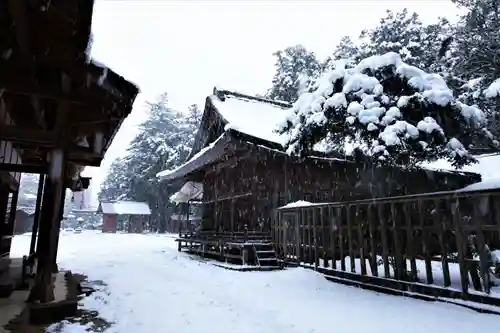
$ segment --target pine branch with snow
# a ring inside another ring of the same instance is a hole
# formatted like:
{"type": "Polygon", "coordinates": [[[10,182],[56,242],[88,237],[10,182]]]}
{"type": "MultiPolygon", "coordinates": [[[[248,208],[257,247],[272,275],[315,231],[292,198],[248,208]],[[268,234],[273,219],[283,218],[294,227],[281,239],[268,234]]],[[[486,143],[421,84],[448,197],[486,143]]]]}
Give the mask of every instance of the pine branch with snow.
{"type": "Polygon", "coordinates": [[[392,52],[379,56],[373,56],[360,61],[354,68],[348,69],[340,67],[324,73],[311,91],[301,96],[291,110],[281,130],[291,136],[286,149],[289,153],[302,156],[312,154],[314,145],[321,143],[330,144],[331,147],[338,147],[348,140],[355,142],[358,150],[379,164],[414,166],[423,161],[430,161],[445,158],[458,167],[475,162],[474,158],[466,148],[478,137],[487,137],[490,133],[485,129],[486,121],[484,113],[477,107],[468,105],[457,100],[440,75],[427,73],[402,61],[401,55],[392,52]]]}
{"type": "Polygon", "coordinates": [[[294,102],[299,97],[299,92],[304,85],[308,85],[320,74],[320,65],[314,53],[307,51],[301,44],[275,52],[273,55],[277,58],[275,65],[276,69],[272,84],[272,88],[267,92],[267,97],[272,99],[290,102],[294,102]]]}

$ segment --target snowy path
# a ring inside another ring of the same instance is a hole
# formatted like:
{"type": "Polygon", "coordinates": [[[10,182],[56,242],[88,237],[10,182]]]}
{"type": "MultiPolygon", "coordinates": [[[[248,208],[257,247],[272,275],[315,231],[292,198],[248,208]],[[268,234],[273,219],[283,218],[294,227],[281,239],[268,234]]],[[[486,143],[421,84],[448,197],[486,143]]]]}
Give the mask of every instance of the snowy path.
{"type": "MultiPolygon", "coordinates": [[[[240,333],[279,332],[302,333],[310,332],[321,333],[347,333],[352,332],[391,333],[441,332],[474,332],[479,326],[483,332],[497,332],[500,324],[499,316],[481,314],[456,306],[385,295],[328,282],[316,272],[298,268],[274,272],[240,272],[230,271],[190,259],[186,254],[178,253],[173,238],[161,235],[105,234],[94,232],[85,232],[80,234],[63,233],[60,242],[59,262],[61,267],[87,274],[90,280],[101,280],[108,284],[106,291],[93,293],[84,303],[85,307],[98,310],[102,317],[116,323],[106,332],[149,332],[217,333],[236,332],[240,333]]],[[[30,235],[15,236],[12,254],[19,255],[25,254],[29,246],[30,235]]],[[[67,326],[65,332],[81,332],[76,327],[67,326]]]]}

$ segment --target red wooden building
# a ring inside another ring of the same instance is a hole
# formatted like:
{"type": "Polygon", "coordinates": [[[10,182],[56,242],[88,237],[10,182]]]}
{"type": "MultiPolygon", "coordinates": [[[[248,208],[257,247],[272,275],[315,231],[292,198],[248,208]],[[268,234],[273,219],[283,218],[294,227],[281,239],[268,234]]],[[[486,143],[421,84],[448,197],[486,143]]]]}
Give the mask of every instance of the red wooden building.
{"type": "Polygon", "coordinates": [[[114,233],[117,231],[120,219],[123,223],[123,229],[131,233],[142,233],[149,221],[151,213],[150,209],[147,203],[143,202],[125,201],[102,201],[99,205],[97,212],[103,215],[102,232],[109,233],[114,233]]]}

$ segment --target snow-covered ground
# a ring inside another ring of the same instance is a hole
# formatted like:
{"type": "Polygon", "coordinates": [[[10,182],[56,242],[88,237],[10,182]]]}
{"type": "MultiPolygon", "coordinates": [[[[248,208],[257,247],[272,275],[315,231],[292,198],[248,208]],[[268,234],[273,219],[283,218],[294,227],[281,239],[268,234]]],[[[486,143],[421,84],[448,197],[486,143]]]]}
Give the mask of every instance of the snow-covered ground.
{"type": "MultiPolygon", "coordinates": [[[[108,286],[104,290],[95,292],[83,301],[83,307],[98,310],[103,318],[115,323],[107,332],[133,333],[148,332],[219,333],[298,332],[379,333],[454,332],[475,332],[479,327],[482,332],[498,332],[500,316],[483,314],[457,306],[435,302],[428,302],[394,296],[385,295],[329,282],[320,275],[310,270],[299,268],[270,272],[240,272],[227,270],[192,259],[184,253],[178,253],[174,239],[164,235],[108,234],[88,231],[78,234],[63,232],[60,240],[59,261],[61,267],[88,275],[90,280],[103,280],[108,286]]],[[[29,248],[30,234],[14,237],[12,253],[23,256],[29,248]]],[[[86,328],[68,324],[63,332],[84,332],[86,328]]]]}

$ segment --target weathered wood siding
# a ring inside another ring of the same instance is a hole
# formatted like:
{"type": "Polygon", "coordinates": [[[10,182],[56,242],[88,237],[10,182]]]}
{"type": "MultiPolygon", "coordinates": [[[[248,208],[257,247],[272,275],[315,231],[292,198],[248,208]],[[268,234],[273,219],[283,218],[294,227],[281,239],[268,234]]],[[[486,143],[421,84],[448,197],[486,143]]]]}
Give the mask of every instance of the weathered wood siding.
{"type": "Polygon", "coordinates": [[[117,215],[105,214],[103,214],[102,232],[105,233],[116,233],[117,229],[117,215]]]}
{"type": "Polygon", "coordinates": [[[308,159],[299,161],[283,154],[246,144],[247,150],[231,151],[225,160],[206,169],[203,179],[204,191],[203,201],[204,201],[202,229],[216,229],[222,231],[243,231],[245,224],[251,230],[270,231],[274,209],[294,201],[303,200],[311,202],[336,202],[361,199],[441,191],[459,188],[471,184],[471,180],[453,173],[436,173],[423,170],[407,171],[399,169],[377,168],[364,164],[332,159],[329,163],[319,159],[308,159]]]}

